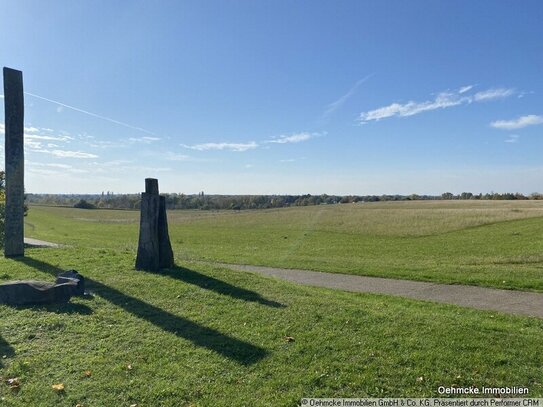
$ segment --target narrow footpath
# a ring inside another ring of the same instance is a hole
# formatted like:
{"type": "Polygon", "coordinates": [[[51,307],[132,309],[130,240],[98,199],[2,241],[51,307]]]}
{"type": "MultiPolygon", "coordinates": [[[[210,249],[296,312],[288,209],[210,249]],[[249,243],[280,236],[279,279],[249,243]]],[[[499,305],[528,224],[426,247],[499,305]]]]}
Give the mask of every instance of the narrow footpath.
{"type": "Polygon", "coordinates": [[[24,240],[24,244],[30,247],[54,248],[58,248],[63,247],[63,245],[56,243],[49,242],[32,238],[29,238],[25,237],[24,240]]]}
{"type": "Polygon", "coordinates": [[[292,269],[283,269],[257,266],[225,264],[221,263],[217,265],[235,270],[252,272],[273,277],[305,285],[323,287],[354,292],[385,294],[421,300],[425,300],[486,310],[543,318],[543,293],[506,290],[464,285],[452,285],[404,280],[360,276],[292,269]]]}

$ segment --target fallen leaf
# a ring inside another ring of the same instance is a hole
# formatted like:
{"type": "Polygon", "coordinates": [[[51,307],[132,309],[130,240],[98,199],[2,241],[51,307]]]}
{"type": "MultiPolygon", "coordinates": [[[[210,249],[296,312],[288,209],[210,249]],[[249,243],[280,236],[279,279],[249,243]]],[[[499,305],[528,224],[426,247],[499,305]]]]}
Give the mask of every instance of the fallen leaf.
{"type": "Polygon", "coordinates": [[[417,382],[421,382],[425,379],[422,377],[423,376],[419,377],[415,380],[417,380],[417,382]]]}
{"type": "Polygon", "coordinates": [[[63,392],[65,388],[64,389],[64,384],[60,383],[58,384],[53,384],[52,386],[53,390],[55,390],[57,392],[63,392]]]}
{"type": "Polygon", "coordinates": [[[87,377],[91,377],[92,373],[90,370],[87,370],[84,372],[84,376],[87,377]]]}
{"type": "Polygon", "coordinates": [[[285,336],[284,339],[285,340],[288,342],[294,342],[295,340],[295,338],[290,336],[285,336]]]}
{"type": "Polygon", "coordinates": [[[128,370],[132,370],[133,368],[134,367],[130,364],[128,364],[127,367],[128,370]]]}

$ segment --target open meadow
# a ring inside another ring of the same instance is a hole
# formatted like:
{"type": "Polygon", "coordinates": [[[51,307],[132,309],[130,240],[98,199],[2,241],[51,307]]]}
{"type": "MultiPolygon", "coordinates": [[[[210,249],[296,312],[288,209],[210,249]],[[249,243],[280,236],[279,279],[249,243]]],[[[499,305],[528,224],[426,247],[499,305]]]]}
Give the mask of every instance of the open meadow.
{"type": "MultiPolygon", "coordinates": [[[[170,234],[176,257],[179,261],[202,261],[259,265],[460,284],[482,285],[491,287],[543,291],[543,201],[417,201],[326,205],[250,211],[169,211],[170,234]]],[[[139,211],[97,210],[45,207],[33,207],[26,221],[26,236],[82,247],[120,249],[135,253],[137,247],[139,211]]]]}
{"type": "Polygon", "coordinates": [[[139,213],[135,211],[91,210],[32,206],[26,220],[26,236],[69,245],[58,249],[27,249],[24,259],[0,259],[0,280],[29,278],[52,280],[57,271],[75,268],[85,276],[93,297],[73,298],[69,304],[27,308],[0,307],[0,396],[2,405],[84,406],[273,405],[296,406],[302,397],[437,396],[437,386],[526,386],[531,397],[543,397],[543,320],[373,294],[359,294],[301,286],[250,273],[228,270],[215,262],[262,265],[463,284],[473,284],[521,290],[543,291],[543,201],[469,202],[450,201],[355,204],[239,212],[169,211],[169,226],[177,267],[156,274],[134,271],[139,213]],[[20,385],[11,390],[5,381],[16,377],[20,385]],[[64,392],[52,391],[52,384],[64,383],[64,392]]]}

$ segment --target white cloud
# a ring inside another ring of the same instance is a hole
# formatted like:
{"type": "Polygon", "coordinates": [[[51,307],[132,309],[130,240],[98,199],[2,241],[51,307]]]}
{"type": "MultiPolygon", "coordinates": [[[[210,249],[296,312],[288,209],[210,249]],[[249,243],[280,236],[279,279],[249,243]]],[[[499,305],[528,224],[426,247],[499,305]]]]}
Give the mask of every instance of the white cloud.
{"type": "Polygon", "coordinates": [[[79,151],[59,150],[50,150],[40,149],[34,151],[44,153],[50,154],[57,157],[64,158],[78,158],[85,159],[94,158],[98,158],[98,156],[94,154],[79,151]]]}
{"type": "Polygon", "coordinates": [[[472,87],[471,85],[462,87],[456,92],[452,92],[448,91],[439,93],[434,99],[422,102],[409,101],[403,104],[397,103],[393,103],[387,106],[361,113],[359,119],[362,124],[371,121],[378,121],[386,118],[395,117],[409,117],[423,112],[441,109],[470,103],[488,101],[508,97],[514,94],[514,90],[502,88],[491,89],[477,93],[473,95],[465,95],[472,87]]]}
{"type": "MultiPolygon", "coordinates": [[[[70,143],[74,138],[68,135],[69,134],[61,131],[62,135],[55,136],[47,134],[45,135],[42,133],[52,133],[51,129],[40,128],[31,126],[24,128],[24,142],[25,148],[29,149],[29,151],[52,153],[51,151],[45,149],[44,142],[49,141],[55,141],[55,143],[45,143],[47,148],[58,148],[60,143],[70,143]]],[[[0,124],[0,132],[4,132],[4,125],[0,124]]]]}
{"type": "Polygon", "coordinates": [[[123,170],[127,170],[131,172],[139,172],[150,173],[163,172],[167,172],[172,171],[172,169],[167,167],[152,167],[132,166],[122,167],[123,170]]]}
{"type": "Polygon", "coordinates": [[[360,114],[360,122],[377,121],[382,119],[396,116],[401,117],[406,117],[433,110],[456,106],[469,101],[469,98],[465,97],[461,97],[456,94],[448,92],[442,92],[437,95],[435,99],[431,101],[419,102],[410,101],[404,104],[394,103],[390,105],[360,114]]]}
{"type": "Polygon", "coordinates": [[[34,141],[29,139],[25,139],[24,142],[25,147],[27,147],[33,150],[38,150],[42,148],[42,143],[38,141],[34,141]]]}
{"type": "Polygon", "coordinates": [[[53,175],[51,176],[57,175],[61,175],[62,173],[56,170],[45,169],[41,168],[34,168],[30,167],[29,169],[28,167],[28,172],[38,175],[53,175]]]}
{"type": "Polygon", "coordinates": [[[517,97],[520,98],[522,98],[527,95],[533,94],[536,92],[532,91],[522,91],[520,92],[519,92],[517,97]]]}
{"type": "Polygon", "coordinates": [[[123,142],[116,142],[100,140],[96,140],[98,141],[93,141],[91,142],[87,141],[83,141],[83,143],[91,147],[96,148],[118,148],[127,147],[128,144],[123,142]]]}
{"type": "Polygon", "coordinates": [[[49,163],[42,164],[40,163],[34,163],[34,165],[41,165],[49,167],[59,168],[64,169],[69,169],[74,168],[70,165],[65,164],[49,163]]]}
{"type": "Polygon", "coordinates": [[[519,135],[513,134],[514,135],[510,135],[508,139],[504,140],[504,142],[509,143],[517,143],[520,137],[519,135]]]}
{"type": "Polygon", "coordinates": [[[516,119],[510,120],[500,120],[490,123],[490,126],[498,129],[511,130],[523,128],[528,126],[535,125],[543,124],[543,116],[533,115],[525,115],[527,116],[522,116],[516,119]]]}
{"type": "Polygon", "coordinates": [[[67,136],[53,136],[41,135],[29,134],[25,134],[25,139],[38,140],[60,141],[65,141],[72,140],[72,138],[67,136]]]}
{"type": "Polygon", "coordinates": [[[24,127],[24,132],[30,134],[39,133],[40,131],[40,129],[30,126],[32,127],[24,127]]]}
{"type": "Polygon", "coordinates": [[[133,137],[128,139],[130,142],[135,143],[140,143],[149,144],[156,141],[159,141],[160,139],[161,138],[157,137],[143,136],[145,137],[141,137],[135,138],[133,137]]]}
{"type": "Polygon", "coordinates": [[[300,133],[296,133],[288,136],[286,135],[282,135],[274,138],[270,140],[265,141],[265,143],[275,143],[279,144],[296,143],[302,142],[322,135],[324,134],[318,133],[314,133],[302,132],[300,133]]]}
{"type": "Polygon", "coordinates": [[[199,151],[216,150],[227,150],[232,151],[241,152],[257,148],[258,146],[257,142],[252,141],[248,143],[224,143],[226,142],[218,143],[206,143],[193,145],[189,145],[181,144],[182,147],[199,151]]]}
{"type": "Polygon", "coordinates": [[[473,96],[473,100],[477,102],[494,100],[504,98],[511,96],[515,93],[513,89],[499,88],[490,89],[485,91],[478,92],[473,96]]]}
{"type": "Polygon", "coordinates": [[[126,173],[130,174],[137,173],[151,173],[168,172],[173,170],[171,168],[163,167],[147,167],[139,165],[129,165],[134,163],[133,161],[123,160],[111,160],[113,161],[99,162],[92,162],[88,164],[92,167],[94,172],[111,175],[112,174],[126,173]]]}
{"type": "Polygon", "coordinates": [[[191,157],[187,155],[182,154],[178,154],[172,153],[171,152],[167,154],[165,158],[168,160],[173,161],[187,161],[191,160],[191,157]]]}
{"type": "Polygon", "coordinates": [[[115,167],[122,166],[128,164],[130,164],[134,161],[128,160],[110,160],[112,161],[101,162],[103,163],[96,162],[90,163],[94,166],[103,167],[115,167]]]}

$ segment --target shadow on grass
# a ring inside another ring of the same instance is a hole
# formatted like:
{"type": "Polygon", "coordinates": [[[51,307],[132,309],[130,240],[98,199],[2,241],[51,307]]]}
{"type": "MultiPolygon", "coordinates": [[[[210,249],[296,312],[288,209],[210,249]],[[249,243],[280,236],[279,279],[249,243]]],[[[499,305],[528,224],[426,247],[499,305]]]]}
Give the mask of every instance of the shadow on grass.
{"type": "Polygon", "coordinates": [[[39,311],[41,310],[51,312],[58,314],[73,314],[88,315],[92,314],[93,310],[86,305],[72,302],[66,303],[40,304],[33,304],[23,305],[11,306],[12,308],[21,310],[26,309],[31,309],[35,311],[39,311]]]}
{"type": "Polygon", "coordinates": [[[14,349],[10,346],[8,342],[4,340],[2,336],[0,336],[0,368],[3,368],[3,362],[4,356],[9,357],[13,356],[15,353],[14,349]]]}
{"type": "Polygon", "coordinates": [[[173,279],[179,280],[189,284],[195,285],[201,288],[213,291],[219,294],[231,297],[235,299],[239,299],[250,302],[256,302],[260,304],[272,307],[279,308],[286,307],[283,304],[264,298],[256,292],[234,286],[221,280],[210,277],[193,270],[182,267],[176,266],[172,268],[161,270],[158,274],[167,276],[173,279]]]}
{"type": "MultiPolygon", "coordinates": [[[[97,295],[137,317],[153,324],[163,330],[190,341],[194,344],[211,350],[243,365],[250,365],[259,361],[269,354],[265,349],[223,334],[216,330],[206,327],[182,317],[173,314],[141,300],[127,295],[116,289],[85,276],[87,286],[93,289],[97,295]]],[[[15,260],[40,271],[55,275],[64,270],[42,261],[27,257],[20,257],[15,260]]]]}

